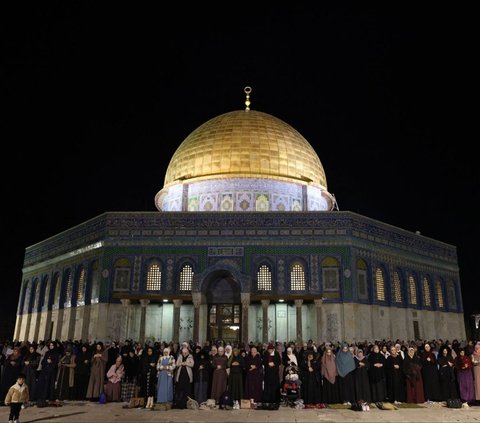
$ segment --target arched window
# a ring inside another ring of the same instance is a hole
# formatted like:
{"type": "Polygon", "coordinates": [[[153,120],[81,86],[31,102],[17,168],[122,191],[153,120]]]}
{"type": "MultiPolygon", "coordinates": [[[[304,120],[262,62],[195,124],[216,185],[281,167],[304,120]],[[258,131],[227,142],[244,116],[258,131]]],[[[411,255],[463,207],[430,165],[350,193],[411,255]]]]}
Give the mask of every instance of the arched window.
{"type": "Polygon", "coordinates": [[[52,308],[57,310],[60,306],[61,287],[61,283],[60,274],[56,273],[54,277],[53,284],[55,288],[53,302],[52,308]]]}
{"type": "Polygon", "coordinates": [[[119,291],[128,291],[130,286],[131,264],[129,258],[120,258],[115,263],[115,273],[114,286],[114,290],[119,291]]]}
{"type": "Polygon", "coordinates": [[[33,281],[27,281],[26,286],[24,298],[23,311],[24,313],[28,313],[30,305],[30,300],[31,298],[33,281]]]}
{"type": "Polygon", "coordinates": [[[298,263],[296,263],[292,265],[290,275],[290,287],[292,291],[300,291],[305,290],[305,274],[304,269],[302,265],[298,263]]]}
{"type": "Polygon", "coordinates": [[[382,268],[378,267],[375,271],[375,287],[376,299],[379,301],[385,301],[385,283],[384,272],[382,268]]]}
{"type": "Polygon", "coordinates": [[[147,291],[157,291],[161,290],[161,280],[162,274],[160,266],[158,262],[157,262],[150,264],[147,274],[147,282],[146,287],[147,291]]]}
{"type": "Polygon", "coordinates": [[[435,283],[435,287],[437,303],[438,308],[443,309],[444,307],[444,299],[443,295],[442,282],[439,280],[438,279],[435,283]]]}
{"type": "Polygon", "coordinates": [[[339,291],[339,264],[338,260],[332,257],[326,257],[321,261],[322,275],[324,290],[327,291],[339,291]]]}
{"type": "Polygon", "coordinates": [[[34,296],[32,312],[37,312],[38,310],[40,299],[41,284],[38,278],[35,281],[35,292],[34,296]]]}
{"type": "Polygon", "coordinates": [[[259,268],[257,274],[257,290],[262,291],[271,291],[272,289],[272,274],[270,268],[267,264],[262,264],[259,268]]]}
{"type": "Polygon", "coordinates": [[[393,299],[394,303],[401,304],[403,301],[402,296],[401,283],[400,276],[398,272],[399,271],[394,271],[393,276],[393,299]]]}
{"type": "Polygon", "coordinates": [[[84,267],[82,267],[79,273],[78,280],[77,301],[77,305],[85,305],[85,298],[86,278],[85,271],[84,267]]]}
{"type": "Polygon", "coordinates": [[[457,309],[457,301],[455,285],[453,281],[450,281],[447,286],[448,304],[449,309],[457,309]]]}
{"type": "Polygon", "coordinates": [[[408,278],[409,301],[411,305],[417,305],[417,292],[416,283],[415,279],[413,275],[409,275],[408,278]]]}
{"type": "Polygon", "coordinates": [[[423,280],[423,284],[422,289],[423,287],[423,292],[424,306],[431,307],[431,298],[430,285],[429,281],[427,277],[424,277],[423,280]]]}
{"type": "Polygon", "coordinates": [[[72,273],[70,269],[68,269],[65,273],[64,280],[66,281],[65,286],[66,284],[65,298],[65,302],[64,306],[67,307],[71,307],[72,303],[73,285],[73,280],[72,273]]]}
{"type": "Polygon", "coordinates": [[[356,263],[357,280],[358,298],[364,300],[368,299],[367,278],[367,266],[366,262],[362,259],[358,259],[356,263]]]}
{"type": "Polygon", "coordinates": [[[191,291],[192,289],[192,285],[193,281],[194,273],[192,266],[189,264],[185,264],[182,269],[180,273],[179,288],[182,291],[191,291]]]}
{"type": "Polygon", "coordinates": [[[48,310],[50,306],[49,299],[50,299],[51,283],[48,276],[45,276],[44,279],[44,285],[45,287],[43,305],[42,309],[44,310],[48,310]]]}
{"type": "Polygon", "coordinates": [[[99,301],[100,291],[101,275],[99,261],[95,260],[96,261],[92,262],[91,269],[92,269],[91,274],[91,293],[90,304],[97,304],[99,301]]]}

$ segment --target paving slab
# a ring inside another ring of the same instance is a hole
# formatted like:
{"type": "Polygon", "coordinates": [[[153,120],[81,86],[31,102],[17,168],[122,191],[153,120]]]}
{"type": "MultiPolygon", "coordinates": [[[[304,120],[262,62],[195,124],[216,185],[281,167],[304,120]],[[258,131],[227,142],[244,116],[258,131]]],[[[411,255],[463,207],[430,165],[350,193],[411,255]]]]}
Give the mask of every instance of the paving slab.
{"type": "MultiPolygon", "coordinates": [[[[379,422],[383,423],[396,422],[408,423],[425,422],[480,422],[480,406],[471,407],[467,409],[451,409],[439,406],[422,406],[418,408],[403,408],[396,410],[381,410],[373,408],[369,411],[363,412],[357,412],[347,409],[297,409],[282,407],[278,410],[271,411],[261,410],[183,410],[155,411],[143,409],[124,409],[122,403],[112,403],[102,404],[78,401],[65,403],[60,407],[29,407],[23,410],[20,415],[20,423],[31,423],[35,422],[46,423],[85,423],[108,422],[123,423],[130,422],[141,423],[145,422],[168,423],[184,422],[193,423],[214,423],[218,422],[241,423],[287,422],[292,423],[331,422],[379,422]]],[[[0,422],[8,422],[9,407],[2,406],[0,410],[0,422]]]]}

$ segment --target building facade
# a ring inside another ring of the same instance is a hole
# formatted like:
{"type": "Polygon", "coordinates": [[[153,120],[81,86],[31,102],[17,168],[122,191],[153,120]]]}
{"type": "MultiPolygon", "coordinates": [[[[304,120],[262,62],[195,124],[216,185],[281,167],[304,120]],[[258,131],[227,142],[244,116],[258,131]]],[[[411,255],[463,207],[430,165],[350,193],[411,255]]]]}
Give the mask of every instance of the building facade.
{"type": "Polygon", "coordinates": [[[456,247],[350,212],[333,211],[336,200],[328,191],[325,174],[319,158],[309,143],[291,126],[268,114],[247,110],[240,110],[215,117],[192,132],[177,149],[168,167],[163,187],[154,198],[159,212],[115,212],[103,214],[26,249],[14,339],[36,341],[51,338],[92,340],[191,340],[198,342],[215,339],[230,341],[257,342],[312,339],[318,341],[433,338],[465,339],[465,332],[456,247]]]}

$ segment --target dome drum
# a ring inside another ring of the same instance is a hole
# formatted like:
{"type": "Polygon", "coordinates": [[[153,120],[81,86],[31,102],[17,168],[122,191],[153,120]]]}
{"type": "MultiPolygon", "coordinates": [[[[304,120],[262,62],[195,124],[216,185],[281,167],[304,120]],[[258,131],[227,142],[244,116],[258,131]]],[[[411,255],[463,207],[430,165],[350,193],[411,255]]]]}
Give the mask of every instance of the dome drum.
{"type": "Polygon", "coordinates": [[[307,211],[320,211],[331,210],[333,203],[333,199],[327,191],[317,187],[298,184],[290,182],[272,180],[266,179],[239,178],[235,179],[224,179],[200,181],[190,184],[186,183],[174,185],[161,191],[156,198],[156,205],[159,210],[166,211],[307,211]]]}

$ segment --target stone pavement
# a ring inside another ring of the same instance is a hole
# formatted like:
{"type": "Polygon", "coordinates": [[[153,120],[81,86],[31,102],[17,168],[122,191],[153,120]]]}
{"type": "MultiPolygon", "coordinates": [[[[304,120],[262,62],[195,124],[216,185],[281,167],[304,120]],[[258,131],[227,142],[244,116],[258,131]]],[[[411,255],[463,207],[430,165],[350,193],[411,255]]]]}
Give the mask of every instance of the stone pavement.
{"type": "MultiPolygon", "coordinates": [[[[194,423],[199,422],[217,423],[224,422],[258,423],[269,422],[309,423],[314,422],[383,422],[400,422],[404,423],[415,422],[480,422],[480,406],[471,407],[467,409],[449,409],[445,407],[436,406],[416,408],[409,408],[389,411],[376,409],[364,412],[357,412],[346,409],[297,409],[282,407],[277,411],[254,410],[200,410],[194,411],[188,410],[153,411],[142,409],[123,409],[121,403],[108,403],[103,405],[90,402],[67,402],[61,407],[47,407],[43,408],[29,407],[21,411],[20,418],[20,423],[37,422],[47,423],[102,422],[133,422],[137,423],[148,422],[190,422],[194,423]]],[[[0,422],[8,422],[9,407],[0,407],[0,422]]]]}

